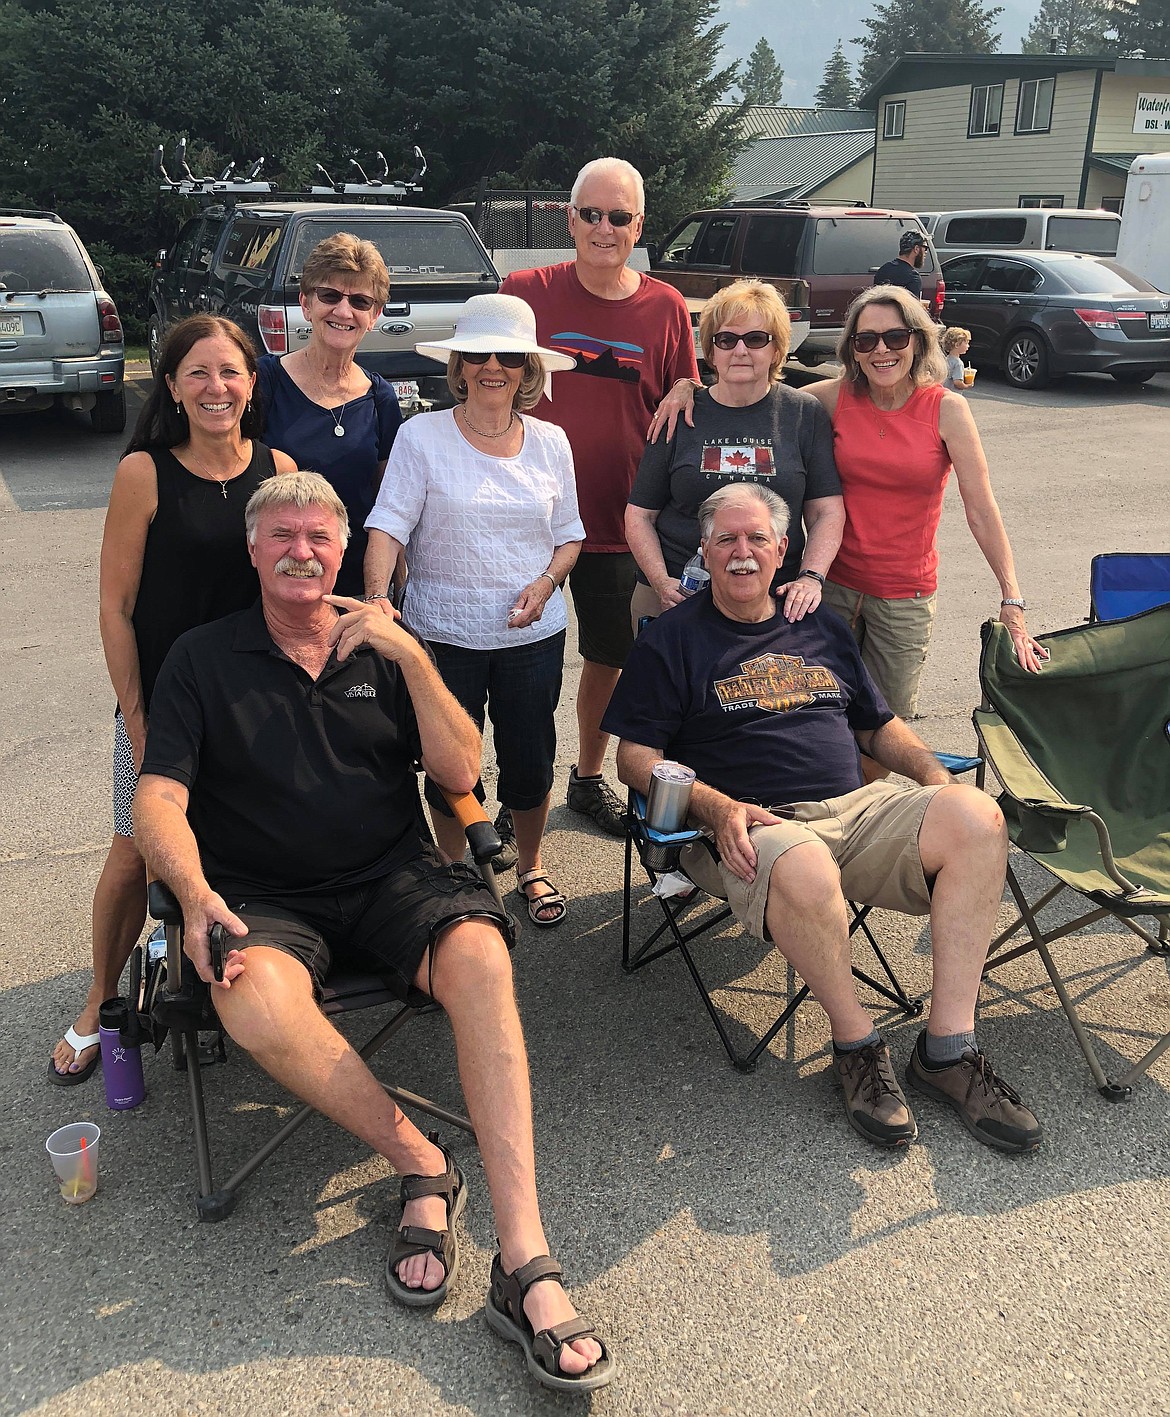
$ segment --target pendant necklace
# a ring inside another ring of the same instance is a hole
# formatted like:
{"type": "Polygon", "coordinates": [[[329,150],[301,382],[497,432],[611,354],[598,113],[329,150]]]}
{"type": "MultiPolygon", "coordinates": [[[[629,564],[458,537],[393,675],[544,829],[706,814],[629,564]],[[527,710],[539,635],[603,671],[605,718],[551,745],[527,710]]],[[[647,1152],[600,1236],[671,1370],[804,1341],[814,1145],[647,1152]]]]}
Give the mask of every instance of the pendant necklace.
{"type": "Polygon", "coordinates": [[[345,436],[345,432],[342,421],[347,404],[340,405],[340,412],[336,411],[332,408],[328,408],[327,411],[333,419],[335,425],[333,430],[334,436],[340,438],[345,436]]]}
{"type": "Polygon", "coordinates": [[[224,500],[227,501],[228,491],[228,484],[235,477],[241,454],[237,454],[231,469],[225,476],[221,477],[212,473],[201,459],[195,458],[206,479],[218,485],[224,500]]]}

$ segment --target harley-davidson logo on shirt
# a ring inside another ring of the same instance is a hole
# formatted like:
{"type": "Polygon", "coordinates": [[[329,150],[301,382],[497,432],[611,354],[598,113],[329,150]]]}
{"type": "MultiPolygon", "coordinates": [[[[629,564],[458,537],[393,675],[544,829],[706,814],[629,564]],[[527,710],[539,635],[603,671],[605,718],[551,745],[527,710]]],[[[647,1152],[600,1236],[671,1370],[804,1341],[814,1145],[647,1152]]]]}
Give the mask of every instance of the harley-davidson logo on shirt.
{"type": "Polygon", "coordinates": [[[740,664],[742,674],[715,681],[715,687],[721,706],[728,711],[752,707],[771,712],[784,713],[811,703],[820,698],[841,698],[841,688],[834,675],[824,667],[806,665],[802,657],[768,653],[740,664]]]}

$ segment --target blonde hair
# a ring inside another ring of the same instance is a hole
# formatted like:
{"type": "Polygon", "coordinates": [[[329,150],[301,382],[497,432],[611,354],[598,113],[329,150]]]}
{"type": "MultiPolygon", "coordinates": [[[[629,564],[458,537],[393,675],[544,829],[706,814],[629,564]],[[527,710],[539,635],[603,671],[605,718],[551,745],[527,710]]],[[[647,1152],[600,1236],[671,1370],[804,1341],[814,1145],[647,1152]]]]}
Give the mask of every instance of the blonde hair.
{"type": "Polygon", "coordinates": [[[946,364],[941,352],[937,328],[920,300],[904,288],[893,285],[878,285],[870,288],[857,297],[848,308],[842,334],[837,347],[837,355],[844,368],[844,378],[859,389],[868,387],[868,381],[856,358],[852,344],[862,310],[874,304],[885,304],[897,308],[905,327],[915,333],[912,340],[914,353],[909,376],[914,387],[923,387],[943,382],[946,375],[946,364]]]}
{"type": "MultiPolygon", "coordinates": [[[[543,395],[546,374],[540,355],[530,353],[526,357],[519,385],[513,399],[513,409],[524,412],[535,406],[543,395]]],[[[468,395],[467,383],[463,375],[464,358],[461,352],[453,351],[449,358],[446,379],[448,386],[456,400],[462,403],[466,402],[468,395]]]]}
{"type": "Polygon", "coordinates": [[[969,344],[972,338],[971,331],[958,326],[945,329],[941,338],[941,347],[944,354],[950,356],[957,346],[965,341],[969,344]]]}
{"type": "Polygon", "coordinates": [[[261,514],[269,510],[292,507],[302,510],[312,507],[318,507],[336,516],[343,552],[348,544],[350,533],[348,511],[332,486],[323,476],[311,471],[298,470],[275,475],[265,480],[250,497],[245,509],[245,526],[249,544],[255,544],[257,526],[261,514]]]}
{"type": "Polygon", "coordinates": [[[347,232],[338,232],[317,244],[306,258],[299,282],[302,295],[309,296],[318,286],[327,285],[332,278],[345,275],[357,277],[369,285],[371,293],[381,306],[386,303],[390,288],[390,278],[384,259],[375,244],[347,232]]]}
{"type": "Polygon", "coordinates": [[[700,314],[699,333],[704,359],[713,367],[714,336],[723,326],[743,320],[759,320],[760,326],[772,335],[769,382],[773,384],[781,380],[791,341],[791,320],[784,300],[775,287],[756,279],[741,279],[718,290],[705,304],[700,314]]]}

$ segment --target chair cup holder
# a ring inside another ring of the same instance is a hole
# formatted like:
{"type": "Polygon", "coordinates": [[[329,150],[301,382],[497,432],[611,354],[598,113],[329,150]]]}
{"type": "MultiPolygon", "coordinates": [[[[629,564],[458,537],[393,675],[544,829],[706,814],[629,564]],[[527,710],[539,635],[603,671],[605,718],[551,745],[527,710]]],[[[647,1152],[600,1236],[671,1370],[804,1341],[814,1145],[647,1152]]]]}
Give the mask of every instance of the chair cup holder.
{"type": "Polygon", "coordinates": [[[677,867],[681,851],[681,844],[664,844],[648,843],[641,854],[645,866],[659,875],[672,871],[677,867]]]}

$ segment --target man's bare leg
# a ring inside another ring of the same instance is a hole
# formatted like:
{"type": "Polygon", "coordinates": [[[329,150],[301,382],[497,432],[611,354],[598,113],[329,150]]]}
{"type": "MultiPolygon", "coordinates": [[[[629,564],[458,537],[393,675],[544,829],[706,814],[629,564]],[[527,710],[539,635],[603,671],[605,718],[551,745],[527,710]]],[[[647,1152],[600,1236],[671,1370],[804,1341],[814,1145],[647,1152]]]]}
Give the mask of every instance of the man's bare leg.
{"type": "Polygon", "coordinates": [[[577,714],[579,734],[579,747],[577,770],[579,776],[592,777],[601,774],[610,735],[601,731],[600,724],[621,671],[585,659],[583,663],[577,698],[577,714]]]}
{"type": "Polygon", "coordinates": [[[926,811],[919,835],[920,858],[928,880],[933,878],[931,913],[933,984],[927,1031],[939,1038],[973,1031],[981,975],[1002,895],[1007,855],[1007,836],[1003,817],[993,798],[973,787],[956,784],[937,791],[926,811]]]}
{"type": "MultiPolygon", "coordinates": [[[[470,1119],[474,1125],[490,1193],[504,1270],[509,1273],[536,1256],[549,1253],[537,1201],[529,1076],[526,1052],[513,990],[511,964],[504,941],[495,927],[483,921],[465,921],[450,928],[436,944],[431,972],[433,995],[450,1017],[455,1038],[460,1075],[470,1119]]],[[[525,1311],[536,1332],[577,1316],[562,1286],[547,1280],[532,1287],[524,1301],[525,1311]]],[[[594,1339],[581,1339],[562,1352],[559,1366],[568,1374],[581,1373],[601,1358],[601,1349],[594,1339]]],[[[427,987],[423,968],[416,983],[427,987]]]]}
{"type": "Polygon", "coordinates": [[[764,919],[769,933],[828,1016],[833,1039],[842,1044],[866,1037],[873,1029],[872,1020],[859,1003],[851,971],[851,954],[846,907],[837,866],[828,848],[819,842],[805,842],[784,852],[773,865],[764,919]]]}
{"type": "MultiPolygon", "coordinates": [[[[142,930],[146,917],[146,869],[132,838],[115,834],[95,891],[92,910],[92,937],[93,975],[85,1003],[74,1024],[76,1033],[85,1036],[97,1032],[99,1004],[117,994],[121,974],[142,930]]],[[[53,1051],[53,1063],[58,1072],[65,1073],[73,1059],[73,1049],[62,1038],[53,1051]]],[[[96,1045],[79,1054],[77,1071],[87,1062],[96,1049],[96,1045]]]]}

